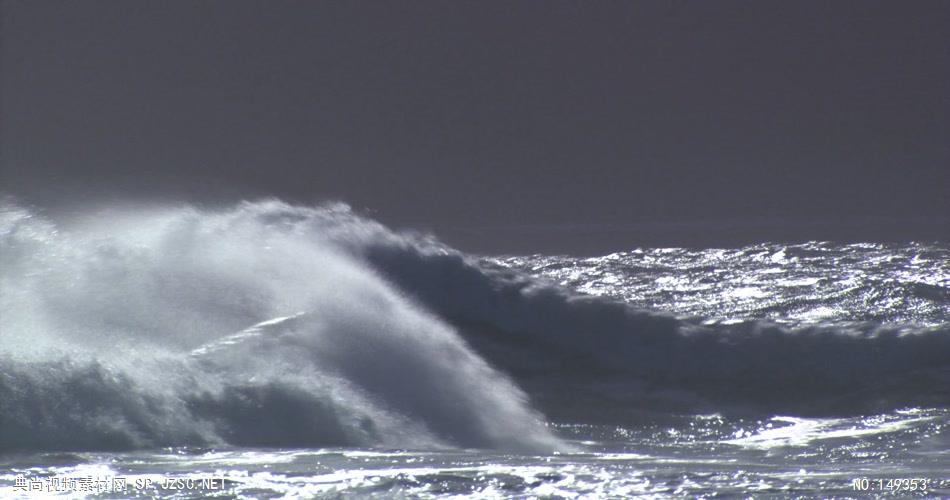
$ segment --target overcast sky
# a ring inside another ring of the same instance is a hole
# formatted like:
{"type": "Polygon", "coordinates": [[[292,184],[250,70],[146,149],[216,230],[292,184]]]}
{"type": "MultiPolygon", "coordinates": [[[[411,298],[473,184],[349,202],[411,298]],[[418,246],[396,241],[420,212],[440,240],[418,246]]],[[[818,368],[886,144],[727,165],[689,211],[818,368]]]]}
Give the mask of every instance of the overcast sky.
{"type": "Polygon", "coordinates": [[[947,239],[950,208],[950,2],[652,1],[648,2],[264,1],[6,1],[2,2],[0,169],[3,190],[52,211],[91,201],[141,199],[211,203],[272,195],[296,202],[342,200],[392,225],[432,230],[464,248],[486,251],[557,251],[662,244],[711,244],[769,239],[947,239]]]}

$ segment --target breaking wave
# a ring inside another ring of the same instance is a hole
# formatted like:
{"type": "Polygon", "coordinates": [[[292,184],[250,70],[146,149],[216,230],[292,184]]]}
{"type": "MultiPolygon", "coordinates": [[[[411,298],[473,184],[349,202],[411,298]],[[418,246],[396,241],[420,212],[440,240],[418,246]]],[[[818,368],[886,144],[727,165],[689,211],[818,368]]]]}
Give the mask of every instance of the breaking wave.
{"type": "Polygon", "coordinates": [[[474,447],[543,451],[566,447],[550,431],[543,420],[624,420],[636,412],[748,411],[805,414],[845,414],[907,406],[948,406],[950,396],[950,327],[945,323],[925,327],[871,322],[790,328],[756,320],[724,325],[638,309],[614,299],[584,295],[453,250],[427,236],[394,232],[339,205],[299,208],[272,199],[215,211],[193,208],[99,211],[58,225],[14,204],[4,205],[0,221],[0,449],[124,449],[172,445],[474,447]]]}
{"type": "Polygon", "coordinates": [[[168,445],[329,445],[415,447],[451,446],[549,450],[560,446],[519,388],[472,351],[452,327],[418,307],[367,267],[338,248],[333,242],[382,228],[359,221],[340,207],[304,209],[266,201],[215,213],[186,209],[98,214],[61,229],[18,207],[6,207],[0,227],[2,257],[2,348],[0,352],[0,449],[120,449],[168,445]]]}

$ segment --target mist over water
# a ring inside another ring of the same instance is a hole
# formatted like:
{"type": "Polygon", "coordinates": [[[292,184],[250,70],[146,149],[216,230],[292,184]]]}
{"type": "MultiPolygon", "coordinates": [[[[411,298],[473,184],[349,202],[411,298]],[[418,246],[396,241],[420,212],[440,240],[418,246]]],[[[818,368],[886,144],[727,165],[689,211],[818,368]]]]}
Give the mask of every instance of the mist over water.
{"type": "MultiPolygon", "coordinates": [[[[846,492],[850,476],[886,462],[939,481],[950,428],[950,249],[939,245],[762,244],[738,249],[638,249],[589,260],[562,256],[469,256],[427,235],[394,232],[339,205],[303,207],[267,199],[210,211],[189,206],[89,210],[55,222],[7,200],[0,210],[0,456],[13,472],[62,460],[50,452],[72,450],[67,469],[108,462],[111,471],[133,474],[226,470],[239,491],[414,494],[470,493],[630,495],[743,490],[765,483],[763,491],[817,493],[831,486],[846,492]],[[279,463],[285,479],[267,474],[279,463]]],[[[14,478],[0,474],[0,489],[14,478]]]]}
{"type": "Polygon", "coordinates": [[[218,213],[189,208],[152,210],[133,214],[104,212],[60,228],[16,206],[5,206],[2,218],[3,292],[2,315],[0,449],[119,449],[186,444],[287,445],[381,445],[411,447],[462,446],[549,450],[559,445],[526,401],[524,393],[472,351],[452,327],[413,303],[369,268],[342,250],[339,244],[372,236],[399,239],[375,224],[357,219],[342,207],[311,209],[266,202],[246,203],[218,213]]]}

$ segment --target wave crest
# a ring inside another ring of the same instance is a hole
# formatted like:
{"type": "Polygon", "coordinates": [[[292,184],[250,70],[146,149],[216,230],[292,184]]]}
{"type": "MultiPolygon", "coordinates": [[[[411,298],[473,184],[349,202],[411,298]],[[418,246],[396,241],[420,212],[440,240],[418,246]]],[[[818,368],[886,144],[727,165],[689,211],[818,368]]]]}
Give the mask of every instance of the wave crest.
{"type": "Polygon", "coordinates": [[[225,212],[205,212],[190,208],[136,213],[103,213],[70,226],[49,231],[30,230],[35,224],[49,225],[21,211],[0,237],[4,259],[0,372],[4,373],[1,390],[11,395],[0,403],[0,449],[66,447],[137,447],[187,443],[369,445],[410,447],[457,446],[549,450],[559,446],[521,390],[474,353],[450,326],[413,304],[366,266],[343,251],[342,242],[382,232],[381,226],[360,220],[341,207],[299,208],[277,202],[245,203],[225,212]],[[246,331],[245,325],[265,322],[246,331]]]}

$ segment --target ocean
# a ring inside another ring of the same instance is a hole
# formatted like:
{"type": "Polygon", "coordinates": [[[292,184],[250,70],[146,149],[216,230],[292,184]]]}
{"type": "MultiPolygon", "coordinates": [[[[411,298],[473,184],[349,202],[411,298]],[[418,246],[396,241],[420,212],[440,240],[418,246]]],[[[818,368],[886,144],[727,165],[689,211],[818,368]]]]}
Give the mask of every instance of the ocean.
{"type": "Polygon", "coordinates": [[[950,244],[933,242],[844,244],[821,241],[787,244],[765,242],[736,248],[630,248],[600,257],[465,254],[426,234],[392,230],[339,204],[305,207],[267,199],[214,209],[187,206],[96,209],[57,220],[7,200],[0,208],[0,497],[197,498],[661,498],[674,497],[837,498],[950,497],[950,244]]]}

